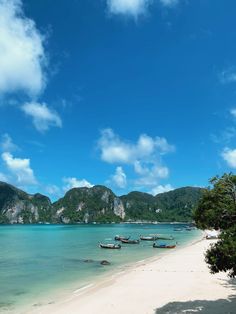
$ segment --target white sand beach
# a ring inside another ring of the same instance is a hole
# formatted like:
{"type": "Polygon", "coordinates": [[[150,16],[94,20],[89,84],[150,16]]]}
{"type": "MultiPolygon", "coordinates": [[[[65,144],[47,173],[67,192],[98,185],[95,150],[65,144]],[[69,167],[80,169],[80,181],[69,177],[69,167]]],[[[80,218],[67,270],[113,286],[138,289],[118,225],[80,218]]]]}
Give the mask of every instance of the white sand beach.
{"type": "Polygon", "coordinates": [[[129,314],[176,313],[191,313],[195,312],[221,314],[232,313],[236,313],[236,289],[235,282],[231,280],[223,273],[214,275],[210,274],[209,270],[204,260],[204,253],[206,249],[212,241],[202,240],[191,245],[178,249],[169,251],[168,254],[151,261],[145,261],[120,274],[116,274],[113,278],[107,279],[84,290],[80,290],[72,296],[66,300],[61,300],[57,302],[43,306],[30,313],[45,314],[72,314],[76,313],[83,314],[118,314],[125,313],[129,314]]]}

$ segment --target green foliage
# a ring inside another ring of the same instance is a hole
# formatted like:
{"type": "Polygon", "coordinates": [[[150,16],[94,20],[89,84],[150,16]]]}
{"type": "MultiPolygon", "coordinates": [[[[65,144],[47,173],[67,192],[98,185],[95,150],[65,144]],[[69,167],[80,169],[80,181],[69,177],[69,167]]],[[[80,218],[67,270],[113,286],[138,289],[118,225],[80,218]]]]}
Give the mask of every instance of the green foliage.
{"type": "Polygon", "coordinates": [[[105,214],[100,214],[96,216],[96,220],[95,221],[99,223],[109,223],[113,222],[117,223],[121,222],[121,221],[120,217],[119,217],[112,213],[109,213],[105,214]]]}
{"type": "Polygon", "coordinates": [[[199,188],[189,187],[181,188],[154,196],[146,193],[136,192],[132,192],[127,195],[121,197],[121,198],[125,205],[126,211],[126,219],[134,219],[154,221],[167,222],[167,221],[172,222],[176,221],[189,222],[193,221],[192,214],[202,194],[203,189],[199,188]]]}
{"type": "Polygon", "coordinates": [[[235,226],[225,231],[223,231],[220,237],[220,239],[216,244],[212,245],[210,250],[207,251],[206,257],[206,261],[210,266],[212,273],[216,273],[222,271],[226,272],[229,271],[229,276],[231,277],[235,277],[236,275],[236,226],[235,226]]]}
{"type": "Polygon", "coordinates": [[[223,229],[223,230],[235,225],[236,221],[236,176],[229,174],[225,174],[221,177],[215,177],[210,180],[210,182],[214,187],[205,191],[203,197],[199,203],[198,208],[195,214],[195,219],[199,227],[203,229],[206,228],[219,229],[223,229]]]}
{"type": "Polygon", "coordinates": [[[13,220],[14,222],[18,220],[28,224],[28,223],[47,222],[52,222],[52,209],[51,202],[49,198],[38,193],[34,195],[30,195],[21,190],[16,188],[13,186],[3,182],[0,182],[0,223],[10,223],[12,222],[10,218],[11,214],[11,210],[9,214],[8,211],[9,209],[14,208],[18,213],[13,220]],[[39,217],[36,216],[37,211],[39,217]]]}
{"type": "Polygon", "coordinates": [[[17,198],[19,200],[23,200],[27,197],[27,193],[24,192],[20,190],[9,184],[3,183],[5,182],[0,182],[0,211],[1,213],[1,209],[5,207],[6,205],[11,204],[12,201],[17,198]]]}
{"type": "Polygon", "coordinates": [[[28,209],[24,209],[21,213],[21,217],[23,218],[23,223],[26,224],[36,223],[35,217],[31,211],[29,210],[31,209],[26,208],[28,209]]]}
{"type": "Polygon", "coordinates": [[[124,220],[161,221],[192,221],[192,210],[201,194],[201,189],[188,187],[179,189],[154,196],[147,193],[133,192],[118,198],[112,191],[104,186],[95,186],[91,188],[74,188],[67,192],[63,198],[52,204],[49,198],[38,193],[33,195],[30,195],[6,183],[0,183],[0,223],[14,223],[18,222],[29,223],[47,222],[52,223],[71,223],[94,222],[106,223],[115,222],[120,222],[123,220],[117,215],[117,210],[120,211],[123,205],[126,215],[124,220]]]}
{"type": "Polygon", "coordinates": [[[30,203],[38,209],[38,221],[41,222],[45,223],[46,222],[53,222],[53,211],[50,199],[47,197],[41,194],[38,193],[34,195],[33,196],[30,203]]]}
{"type": "Polygon", "coordinates": [[[5,216],[7,215],[0,214],[0,224],[8,224],[9,223],[9,219],[5,216]]]}
{"type": "Polygon", "coordinates": [[[230,173],[231,174],[225,174],[221,177],[215,177],[210,180],[212,187],[205,191],[195,213],[195,220],[199,228],[206,229],[212,229],[221,230],[220,240],[207,251],[206,260],[209,265],[212,272],[215,273],[221,271],[229,271],[229,275],[232,277],[236,276],[236,176],[230,173]]]}
{"type": "Polygon", "coordinates": [[[157,220],[157,216],[155,211],[157,208],[157,204],[155,200],[155,197],[147,193],[137,192],[132,192],[127,195],[121,196],[121,200],[123,201],[125,207],[126,215],[126,220],[146,220],[153,221],[157,220]]]}
{"type": "Polygon", "coordinates": [[[61,223],[65,223],[63,222],[67,221],[73,224],[74,223],[83,222],[84,214],[81,212],[75,211],[77,210],[72,210],[68,208],[66,208],[63,212],[63,213],[60,217],[58,222],[61,223]]]}
{"type": "Polygon", "coordinates": [[[72,189],[65,194],[65,196],[53,204],[54,209],[55,213],[62,208],[64,208],[63,213],[62,221],[70,221],[70,223],[85,222],[83,221],[92,222],[119,222],[120,218],[115,215],[113,211],[115,195],[111,190],[103,186],[95,186],[91,188],[76,188],[72,189]]]}

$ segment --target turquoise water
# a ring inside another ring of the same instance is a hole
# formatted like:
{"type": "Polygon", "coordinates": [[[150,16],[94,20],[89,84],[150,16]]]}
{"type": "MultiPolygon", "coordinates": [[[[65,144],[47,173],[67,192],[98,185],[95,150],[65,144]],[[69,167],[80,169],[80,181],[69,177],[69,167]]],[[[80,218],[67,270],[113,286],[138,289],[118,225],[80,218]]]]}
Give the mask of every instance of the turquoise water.
{"type": "Polygon", "coordinates": [[[176,232],[172,230],[180,225],[163,224],[157,225],[141,224],[113,224],[111,225],[32,225],[23,226],[19,225],[7,226],[0,226],[0,312],[15,311],[16,308],[24,304],[37,306],[44,302],[53,302],[53,295],[60,292],[65,295],[77,289],[93,282],[100,277],[129,263],[138,261],[159,254],[163,254],[163,250],[153,249],[152,242],[146,241],[142,242],[138,245],[122,245],[122,250],[106,250],[98,248],[98,242],[110,242],[116,234],[130,235],[134,238],[138,238],[140,234],[145,235],[156,233],[173,235],[179,246],[184,245],[193,240],[201,234],[198,230],[176,232]],[[100,265],[100,260],[107,260],[112,264],[109,266],[104,266],[100,265]],[[85,260],[93,260],[86,263],[85,260]]]}

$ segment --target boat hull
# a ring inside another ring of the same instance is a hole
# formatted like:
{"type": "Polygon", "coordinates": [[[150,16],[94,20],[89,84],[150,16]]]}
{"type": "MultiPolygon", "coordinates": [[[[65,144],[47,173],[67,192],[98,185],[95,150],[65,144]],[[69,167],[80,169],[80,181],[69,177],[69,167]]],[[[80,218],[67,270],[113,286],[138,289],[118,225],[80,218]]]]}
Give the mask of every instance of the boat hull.
{"type": "Polygon", "coordinates": [[[119,245],[112,245],[100,244],[100,246],[99,244],[100,248],[107,249],[121,249],[121,245],[117,244],[119,245]]]}
{"type": "Polygon", "coordinates": [[[176,248],[176,245],[156,245],[154,242],[153,247],[153,248],[168,249],[172,249],[176,248]]]}
{"type": "Polygon", "coordinates": [[[127,240],[121,239],[121,242],[125,244],[138,244],[141,242],[138,240],[127,240]]]}
{"type": "Polygon", "coordinates": [[[130,237],[116,236],[114,238],[115,241],[128,240],[129,240],[130,237]]]}
{"type": "Polygon", "coordinates": [[[140,240],[145,241],[156,241],[157,239],[157,237],[140,237],[140,240]]]}

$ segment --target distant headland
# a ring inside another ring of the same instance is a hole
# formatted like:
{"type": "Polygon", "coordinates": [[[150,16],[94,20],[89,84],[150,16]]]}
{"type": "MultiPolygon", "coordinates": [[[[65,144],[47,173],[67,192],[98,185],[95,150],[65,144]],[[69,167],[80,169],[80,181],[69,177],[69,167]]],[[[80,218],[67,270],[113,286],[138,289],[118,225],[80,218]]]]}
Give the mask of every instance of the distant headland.
{"type": "Polygon", "coordinates": [[[196,187],[184,187],[180,188],[154,196],[150,194],[135,191],[123,196],[116,196],[111,189],[101,185],[97,185],[90,188],[84,187],[71,189],[61,198],[53,203],[48,197],[38,193],[31,195],[5,182],[0,182],[0,224],[33,224],[42,223],[68,224],[79,223],[103,223],[136,222],[173,222],[177,221],[188,222],[192,222],[192,214],[202,194],[204,189],[196,187]]]}

